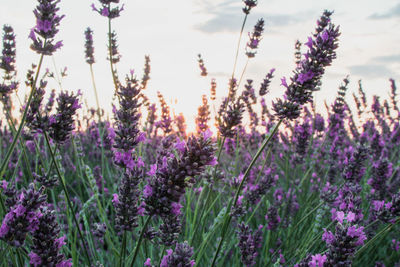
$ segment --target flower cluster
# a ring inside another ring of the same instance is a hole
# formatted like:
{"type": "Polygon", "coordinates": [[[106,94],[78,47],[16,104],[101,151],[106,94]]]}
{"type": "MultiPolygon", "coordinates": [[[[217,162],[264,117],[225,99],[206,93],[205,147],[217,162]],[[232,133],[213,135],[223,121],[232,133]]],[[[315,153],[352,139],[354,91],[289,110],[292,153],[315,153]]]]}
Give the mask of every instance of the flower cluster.
{"type": "Polygon", "coordinates": [[[264,21],[262,18],[257,21],[257,22],[252,33],[250,34],[249,32],[249,38],[250,38],[246,46],[246,54],[248,58],[252,58],[255,57],[256,51],[260,42],[262,38],[261,37],[264,30],[264,21]]]}
{"type": "Polygon", "coordinates": [[[172,132],[172,120],[170,114],[170,108],[166,102],[163,96],[160,92],[156,93],[158,94],[159,101],[161,105],[161,118],[159,122],[158,120],[158,125],[163,131],[165,135],[167,135],[172,132]]]}
{"type": "Polygon", "coordinates": [[[56,143],[61,144],[67,141],[71,133],[75,129],[74,120],[74,116],[76,112],[81,106],[79,103],[79,97],[81,94],[80,90],[76,95],[72,92],[68,94],[68,91],[62,91],[56,100],[57,102],[56,114],[49,117],[49,135],[56,143]]]}
{"type": "Polygon", "coordinates": [[[198,115],[195,120],[196,124],[196,130],[198,134],[202,134],[201,133],[206,131],[209,127],[208,126],[208,122],[210,119],[210,112],[208,103],[206,95],[203,95],[202,98],[203,105],[198,108],[198,115]]]}
{"type": "Polygon", "coordinates": [[[190,259],[193,255],[193,248],[189,246],[190,245],[186,242],[182,243],[176,244],[175,250],[169,249],[167,251],[167,255],[164,256],[160,264],[160,267],[170,267],[174,266],[187,267],[192,267],[195,265],[195,261],[190,259]]]}
{"type": "Polygon", "coordinates": [[[65,15],[60,16],[56,13],[60,10],[57,6],[61,0],[38,0],[39,4],[33,12],[36,18],[36,25],[31,31],[29,37],[33,42],[31,48],[39,54],[47,55],[51,55],[58,49],[63,45],[61,40],[54,43],[54,39],[59,30],[58,29],[60,22],[65,16],[65,15]]]}
{"type": "Polygon", "coordinates": [[[116,229],[120,232],[127,231],[131,231],[138,226],[137,222],[138,210],[138,203],[140,192],[138,189],[138,185],[140,181],[141,173],[140,171],[142,166],[136,166],[131,170],[127,170],[123,173],[123,177],[120,185],[118,190],[118,194],[114,194],[112,202],[115,209],[116,214],[115,225],[116,229]]]}
{"type": "Polygon", "coordinates": [[[0,84],[0,99],[9,110],[11,110],[11,102],[9,99],[10,93],[18,88],[18,84],[15,80],[16,72],[15,66],[16,60],[16,47],[15,36],[14,31],[12,27],[8,25],[3,25],[3,35],[2,42],[3,46],[2,53],[0,57],[0,69],[4,70],[3,80],[0,84]]]}
{"type": "Polygon", "coordinates": [[[253,232],[251,228],[243,222],[238,225],[238,229],[237,234],[239,241],[238,246],[240,250],[242,263],[246,266],[254,266],[256,263],[256,259],[258,255],[258,250],[262,245],[263,226],[261,224],[257,230],[253,232]]]}
{"type": "Polygon", "coordinates": [[[63,267],[72,266],[71,259],[67,260],[61,252],[62,246],[65,245],[66,236],[59,237],[60,229],[56,219],[55,211],[48,206],[43,206],[40,210],[42,215],[39,217],[37,230],[33,232],[32,237],[32,242],[31,251],[29,254],[30,259],[30,263],[34,266],[56,266],[63,267]]]}
{"type": "Polygon", "coordinates": [[[145,89],[146,89],[148,81],[150,80],[150,68],[151,70],[150,63],[150,56],[145,56],[145,63],[144,72],[143,74],[141,83],[143,91],[145,89]]]}
{"type": "Polygon", "coordinates": [[[185,188],[195,183],[194,177],[202,173],[207,165],[212,165],[216,164],[214,155],[215,149],[212,143],[209,133],[207,131],[199,137],[190,136],[186,144],[182,143],[178,143],[177,148],[181,155],[179,159],[171,153],[165,154],[164,152],[158,156],[159,162],[155,171],[145,188],[144,196],[146,204],[146,209],[149,215],[167,216],[172,213],[176,214],[180,213],[177,205],[185,192],[185,188]]]}
{"type": "Polygon", "coordinates": [[[235,136],[235,127],[239,125],[240,125],[244,111],[243,104],[240,98],[235,102],[229,102],[227,105],[225,101],[222,102],[219,112],[219,123],[218,127],[219,131],[223,137],[232,138],[235,136]]]}
{"type": "Polygon", "coordinates": [[[243,0],[243,1],[245,5],[246,6],[242,9],[245,14],[247,15],[249,14],[251,9],[255,7],[257,4],[257,0],[243,0]]]}
{"type": "Polygon", "coordinates": [[[281,119],[285,118],[292,120],[299,116],[301,106],[308,102],[312,102],[312,93],[319,89],[321,78],[325,71],[325,67],[329,66],[336,57],[336,50],[338,46],[337,41],[340,34],[339,32],[339,28],[329,21],[333,12],[325,11],[318,22],[316,32],[313,37],[309,37],[306,44],[308,50],[304,57],[295,70],[293,77],[290,78],[290,84],[287,83],[286,78],[282,78],[282,85],[286,88],[284,100],[279,99],[273,103],[273,108],[276,113],[276,116],[281,119]]]}
{"type": "Polygon", "coordinates": [[[114,31],[109,34],[110,42],[111,47],[108,47],[109,50],[111,50],[111,60],[109,56],[107,58],[109,61],[110,59],[112,63],[115,64],[119,62],[121,58],[121,56],[118,50],[117,35],[115,31],[114,31]]]}
{"type": "Polygon", "coordinates": [[[198,61],[199,67],[201,71],[201,76],[207,76],[208,72],[207,74],[207,70],[204,64],[204,62],[201,56],[201,54],[198,54],[198,61]]]}
{"type": "Polygon", "coordinates": [[[124,6],[125,5],[112,7],[111,5],[112,3],[117,4],[119,3],[119,0],[99,0],[99,1],[102,7],[98,8],[93,3],[91,6],[93,11],[97,12],[98,13],[102,16],[107,17],[110,19],[112,19],[116,18],[120,16],[120,12],[124,10],[124,6]]]}
{"type": "Polygon", "coordinates": [[[94,55],[93,36],[93,31],[88,27],[85,31],[85,54],[86,62],[91,65],[95,63],[94,55]]]}
{"type": "Polygon", "coordinates": [[[269,86],[272,79],[274,77],[273,74],[275,72],[275,68],[272,68],[268,74],[266,76],[261,84],[259,91],[259,95],[262,96],[266,95],[269,91],[269,86]]]}
{"type": "Polygon", "coordinates": [[[27,235],[29,232],[33,232],[37,230],[39,226],[39,219],[44,215],[40,212],[40,208],[46,200],[46,196],[43,193],[44,189],[43,187],[38,190],[35,189],[34,184],[30,184],[28,189],[22,189],[18,196],[14,205],[10,209],[3,219],[0,229],[0,238],[13,246],[19,247],[23,245],[27,235]]]}
{"type": "MultiPolygon", "coordinates": [[[[141,88],[137,80],[133,78],[127,77],[125,86],[121,85],[119,86],[119,90],[115,93],[118,97],[119,103],[119,110],[114,109],[115,125],[115,135],[116,133],[114,148],[121,150],[124,152],[128,152],[135,148],[138,143],[143,140],[143,136],[140,132],[139,127],[139,122],[141,115],[139,109],[141,105],[139,97],[141,90],[141,88]]],[[[117,153],[114,157],[118,157],[117,153]]]]}
{"type": "Polygon", "coordinates": [[[352,266],[352,258],[358,247],[362,246],[367,238],[364,232],[364,227],[355,225],[343,225],[338,223],[336,227],[335,235],[330,231],[325,230],[322,238],[326,243],[328,247],[328,252],[324,255],[326,255],[326,260],[325,264],[328,266],[352,266]]]}

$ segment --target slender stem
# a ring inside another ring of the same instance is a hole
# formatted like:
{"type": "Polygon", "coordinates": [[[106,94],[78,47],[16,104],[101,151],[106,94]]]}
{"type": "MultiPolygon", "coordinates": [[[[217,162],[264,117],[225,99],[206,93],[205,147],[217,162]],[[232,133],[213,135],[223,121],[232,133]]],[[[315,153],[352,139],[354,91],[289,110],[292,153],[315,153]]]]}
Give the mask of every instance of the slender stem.
{"type": "Polygon", "coordinates": [[[94,90],[96,103],[97,105],[97,112],[99,120],[99,123],[101,120],[100,107],[98,95],[97,89],[94,76],[93,67],[91,63],[90,65],[89,64],[90,68],[90,69],[92,84],[94,90]]]}
{"type": "Polygon", "coordinates": [[[158,266],[161,266],[162,259],[165,251],[165,245],[163,245],[162,251],[160,256],[158,266]]]}
{"type": "Polygon", "coordinates": [[[8,163],[15,148],[18,140],[21,134],[23,127],[25,124],[26,119],[31,102],[36,91],[36,84],[39,74],[43,60],[44,56],[45,55],[41,54],[38,66],[34,80],[28,99],[28,100],[26,104],[21,122],[19,126],[16,134],[10,147],[7,152],[6,156],[2,163],[0,170],[0,177],[3,177],[4,174],[8,163]]]}
{"type": "Polygon", "coordinates": [[[247,18],[248,14],[246,14],[244,19],[243,22],[241,29],[239,38],[235,57],[234,65],[232,73],[232,78],[234,78],[234,76],[236,68],[237,62],[240,46],[242,36],[245,25],[247,18]]]}
{"type": "Polygon", "coordinates": [[[242,71],[239,81],[237,86],[238,86],[239,89],[241,82],[243,78],[248,65],[249,61],[250,58],[248,57],[246,61],[246,63],[242,71]]]}
{"type": "Polygon", "coordinates": [[[134,255],[131,262],[130,266],[133,267],[137,256],[139,251],[139,248],[143,239],[144,233],[146,230],[149,223],[151,219],[151,216],[149,216],[146,220],[144,226],[143,224],[142,230],[141,232],[135,248],[134,255]]]}
{"type": "Polygon", "coordinates": [[[61,90],[63,90],[63,89],[60,77],[59,76],[58,70],[56,64],[54,57],[54,54],[52,57],[52,62],[54,67],[56,80],[61,90]]]}
{"type": "Polygon", "coordinates": [[[51,147],[51,146],[47,132],[43,129],[43,135],[44,133],[46,143],[49,149],[50,154],[56,170],[59,182],[61,185],[65,195],[67,201],[68,207],[70,210],[79,235],[83,246],[86,258],[89,264],[89,266],[91,266],[91,262],[87,247],[86,246],[85,240],[79,226],[79,224],[76,218],[75,214],[65,183],[58,165],[53,151],[51,147]]]}
{"type": "MultiPolygon", "coordinates": [[[[109,54],[110,65],[113,81],[115,87],[116,93],[118,90],[118,82],[116,74],[114,68],[112,58],[112,42],[111,33],[112,35],[111,28],[111,20],[109,17],[108,24],[108,31],[109,54]]],[[[110,3],[108,8],[110,9],[110,3]]]]}
{"type": "Polygon", "coordinates": [[[228,208],[226,213],[224,217],[224,221],[223,228],[221,234],[221,238],[218,246],[213,258],[212,262],[211,267],[215,266],[217,258],[223,243],[227,229],[230,223],[232,218],[230,215],[230,211],[231,207],[236,205],[240,192],[248,176],[251,169],[264,149],[269,143],[272,139],[273,137],[276,133],[279,127],[283,120],[281,118],[277,124],[271,134],[267,137],[262,145],[259,149],[256,154],[253,158],[250,164],[246,170],[243,178],[237,190],[233,201],[231,199],[228,205],[228,208]]]}
{"type": "Polygon", "coordinates": [[[120,256],[120,263],[119,265],[120,267],[125,266],[125,259],[126,243],[126,236],[127,234],[125,229],[123,233],[123,238],[121,247],[120,256]]]}
{"type": "MultiPolygon", "coordinates": [[[[209,200],[211,195],[210,193],[211,189],[206,186],[202,190],[206,190],[208,189],[205,203],[202,209],[201,208],[200,218],[200,222],[196,223],[197,216],[198,212],[198,205],[200,205],[201,199],[204,191],[201,192],[195,211],[194,220],[195,226],[193,234],[189,243],[191,246],[193,242],[197,232],[198,227],[201,225],[201,229],[202,229],[202,225],[203,217],[205,209],[208,205],[209,200]]],[[[226,138],[224,136],[219,147],[217,155],[217,163],[214,167],[213,176],[214,179],[216,176],[216,174],[222,152],[223,146],[225,142],[226,138]]]]}
{"type": "MultiPolygon", "coordinates": [[[[243,32],[246,22],[248,14],[245,14],[245,16],[242,25],[240,33],[237,47],[236,52],[233,69],[231,78],[233,81],[234,77],[237,64],[238,57],[240,46],[242,36],[243,32]]],[[[228,94],[228,98],[224,106],[223,111],[224,113],[226,109],[230,100],[230,94],[228,94]]],[[[219,116],[218,118],[218,122],[220,122],[221,118],[219,116]]]]}

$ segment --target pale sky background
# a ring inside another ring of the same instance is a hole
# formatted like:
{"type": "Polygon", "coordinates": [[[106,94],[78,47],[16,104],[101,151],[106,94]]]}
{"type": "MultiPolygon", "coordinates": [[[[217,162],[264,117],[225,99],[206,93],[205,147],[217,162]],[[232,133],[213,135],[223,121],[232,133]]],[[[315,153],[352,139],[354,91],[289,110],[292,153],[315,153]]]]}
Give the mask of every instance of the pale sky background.
{"type": "MultiPolygon", "coordinates": [[[[113,27],[118,35],[119,46],[122,57],[117,66],[121,79],[132,69],[142,78],[145,54],[151,56],[151,77],[146,94],[155,102],[157,90],[161,92],[169,102],[176,102],[172,106],[175,113],[184,112],[189,128],[193,130],[193,121],[203,94],[209,94],[211,77],[217,79],[217,96],[221,98],[227,94],[228,79],[231,75],[240,28],[244,17],[242,0],[208,0],[136,1],[120,0],[126,6],[120,17],[113,20],[113,27]],[[197,53],[202,53],[209,76],[201,77],[197,62],[197,53]]],[[[251,10],[244,32],[236,73],[241,73],[246,60],[244,47],[248,39],[247,35],[259,18],[264,18],[266,26],[256,57],[250,60],[244,79],[253,79],[257,91],[262,80],[271,68],[276,68],[275,77],[271,85],[270,100],[280,97],[285,90],[279,85],[281,76],[289,77],[294,67],[294,44],[297,39],[304,43],[314,30],[317,21],[324,9],[335,10],[331,20],[342,28],[337,58],[332,66],[328,67],[323,82],[322,91],[316,94],[316,105],[324,111],[323,99],[331,103],[343,78],[348,74],[351,82],[348,97],[350,101],[350,93],[357,90],[357,80],[362,79],[364,88],[370,98],[375,94],[387,98],[390,89],[389,78],[395,78],[400,88],[400,0],[371,1],[361,0],[346,1],[342,0],[301,0],[260,0],[257,7],[251,10]]],[[[94,68],[101,106],[110,111],[114,91],[108,61],[106,61],[107,19],[92,11],[90,5],[94,3],[99,6],[98,1],[80,0],[61,0],[59,13],[67,15],[62,21],[57,40],[63,40],[64,47],[53,55],[58,69],[68,67],[68,76],[63,81],[63,89],[76,90],[81,88],[89,105],[95,107],[94,95],[91,84],[89,68],[84,59],[84,30],[89,26],[94,30],[95,62],[94,68]]],[[[32,12],[37,2],[30,0],[0,0],[0,25],[9,24],[13,27],[17,36],[17,65],[20,82],[20,94],[25,93],[24,78],[29,65],[38,62],[38,57],[29,47],[28,33],[36,23],[32,12]]],[[[46,57],[45,66],[54,71],[51,57],[46,57]]],[[[56,83],[50,83],[51,87],[57,88],[56,83]]]]}

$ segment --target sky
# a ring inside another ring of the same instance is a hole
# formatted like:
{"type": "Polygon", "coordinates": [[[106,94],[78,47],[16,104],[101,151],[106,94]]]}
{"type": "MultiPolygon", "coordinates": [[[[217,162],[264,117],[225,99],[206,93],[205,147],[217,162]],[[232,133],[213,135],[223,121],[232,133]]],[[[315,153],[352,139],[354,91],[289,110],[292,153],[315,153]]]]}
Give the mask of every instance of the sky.
{"type": "MultiPolygon", "coordinates": [[[[201,95],[209,93],[211,79],[216,78],[218,100],[227,95],[228,80],[231,75],[240,31],[244,16],[242,11],[243,3],[239,0],[206,0],[136,1],[120,0],[125,5],[120,17],[112,20],[112,28],[117,32],[121,60],[117,67],[120,77],[124,77],[133,68],[138,77],[142,77],[145,54],[151,57],[151,76],[146,93],[154,102],[159,90],[171,104],[174,114],[182,112],[186,117],[189,130],[193,130],[194,118],[201,103],[201,95]],[[201,77],[197,61],[197,56],[200,52],[210,76],[201,77]]],[[[400,0],[379,1],[365,0],[319,0],[260,0],[247,19],[241,44],[236,73],[241,74],[247,58],[244,53],[248,36],[258,19],[263,18],[266,24],[262,40],[255,58],[251,59],[244,75],[244,79],[253,79],[256,90],[270,68],[277,68],[270,88],[269,101],[281,96],[285,90],[280,84],[280,78],[290,76],[294,66],[294,44],[297,39],[304,43],[315,29],[316,21],[325,9],[333,10],[332,21],[341,28],[337,58],[326,71],[321,91],[315,94],[316,107],[323,110],[323,100],[332,103],[341,82],[348,74],[350,81],[348,99],[351,100],[351,93],[357,91],[358,80],[362,79],[364,89],[371,100],[373,93],[386,99],[390,89],[389,78],[400,79],[400,0]]],[[[110,111],[114,92],[107,54],[107,19],[92,11],[90,5],[94,3],[99,6],[98,1],[80,0],[60,0],[60,14],[64,14],[56,40],[63,40],[64,46],[51,57],[46,57],[43,67],[53,71],[68,67],[67,76],[62,81],[62,88],[75,91],[82,89],[86,104],[95,107],[94,95],[91,83],[89,68],[84,59],[84,32],[87,27],[93,28],[96,62],[93,66],[102,109],[110,111]]],[[[24,77],[31,64],[38,62],[39,57],[30,48],[29,31],[36,23],[32,12],[37,2],[25,0],[0,0],[0,25],[7,24],[12,25],[17,36],[17,65],[20,84],[19,95],[25,94],[24,77]]],[[[49,82],[50,88],[60,89],[56,82],[49,82]]]]}

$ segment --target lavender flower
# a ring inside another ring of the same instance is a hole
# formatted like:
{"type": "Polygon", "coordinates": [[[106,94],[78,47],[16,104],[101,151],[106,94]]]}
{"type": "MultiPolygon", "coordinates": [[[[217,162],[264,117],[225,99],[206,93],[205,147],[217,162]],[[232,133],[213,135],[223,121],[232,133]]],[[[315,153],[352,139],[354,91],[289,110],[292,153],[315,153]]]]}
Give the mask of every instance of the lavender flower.
{"type": "Polygon", "coordinates": [[[4,25],[3,28],[3,39],[2,37],[3,45],[2,54],[0,58],[0,68],[4,70],[5,74],[4,79],[7,80],[11,80],[16,73],[15,62],[16,64],[16,47],[15,36],[13,28],[9,25],[4,25]]]}
{"type": "Polygon", "coordinates": [[[398,113],[398,117],[400,112],[400,111],[398,107],[396,99],[397,93],[397,89],[396,84],[394,79],[389,79],[391,86],[391,93],[390,97],[393,109],[398,113]]]}
{"type": "Polygon", "coordinates": [[[185,191],[186,187],[193,185],[195,181],[194,177],[202,173],[207,165],[212,165],[216,164],[214,155],[215,151],[210,136],[206,133],[197,138],[190,136],[185,146],[181,146],[181,151],[176,151],[181,153],[180,159],[166,151],[159,153],[157,168],[155,175],[151,177],[147,186],[147,192],[144,196],[146,204],[146,210],[149,215],[158,215],[162,217],[169,216],[171,213],[176,214],[177,212],[176,207],[185,191]]]}
{"type": "Polygon", "coordinates": [[[199,67],[201,71],[201,74],[199,75],[203,76],[207,76],[208,72],[207,74],[207,70],[204,64],[204,62],[201,56],[201,54],[198,54],[198,61],[199,67]]]}
{"type": "Polygon", "coordinates": [[[152,103],[154,104],[149,105],[147,108],[148,113],[146,121],[146,130],[148,137],[153,131],[153,129],[157,119],[156,110],[156,104],[152,103]]]}
{"type": "Polygon", "coordinates": [[[249,14],[251,9],[255,7],[257,4],[257,0],[243,0],[243,1],[245,5],[246,6],[242,9],[245,14],[247,15],[249,14]]]}
{"type": "Polygon", "coordinates": [[[335,234],[329,231],[325,231],[322,238],[327,244],[328,248],[328,252],[326,254],[326,260],[325,264],[328,266],[352,266],[352,258],[358,247],[363,245],[366,238],[364,231],[364,227],[361,226],[351,225],[344,226],[340,224],[337,224],[335,234]]]}
{"type": "Polygon", "coordinates": [[[32,242],[31,251],[29,254],[30,259],[30,263],[34,266],[72,266],[71,259],[66,260],[64,255],[61,252],[62,247],[65,243],[66,236],[58,237],[60,232],[60,228],[57,222],[56,217],[54,210],[52,210],[47,206],[45,206],[40,209],[42,216],[38,220],[38,225],[36,230],[32,234],[32,242]]]}
{"type": "MultiPolygon", "coordinates": [[[[179,214],[176,214],[172,213],[167,216],[162,217],[162,224],[160,225],[159,232],[160,239],[162,244],[166,246],[170,246],[175,245],[179,237],[180,232],[181,234],[182,225],[179,214]]],[[[175,204],[175,206],[180,206],[180,204],[175,204]]],[[[174,212],[178,213],[176,210],[174,212]]]]}
{"type": "Polygon", "coordinates": [[[113,201],[113,205],[115,209],[116,214],[115,225],[116,229],[121,232],[126,231],[131,231],[138,226],[137,222],[138,210],[138,202],[140,193],[138,189],[138,185],[140,181],[141,174],[140,170],[140,166],[135,166],[132,170],[128,170],[124,173],[119,187],[118,194],[114,194],[113,201]]]}
{"type": "Polygon", "coordinates": [[[112,3],[117,4],[119,3],[119,0],[99,0],[101,6],[102,7],[98,8],[93,4],[91,6],[93,11],[97,12],[98,13],[102,16],[107,17],[110,19],[112,19],[116,18],[120,16],[120,12],[124,10],[124,5],[120,6],[122,7],[117,6],[113,7],[111,5],[112,3]]]}
{"type": "Polygon", "coordinates": [[[257,230],[253,232],[251,228],[243,222],[237,226],[238,228],[237,233],[239,241],[238,246],[240,250],[242,263],[246,266],[254,266],[256,263],[256,259],[258,255],[258,250],[262,245],[263,226],[261,224],[257,230]]]}
{"type": "Polygon", "coordinates": [[[144,72],[141,83],[143,91],[145,89],[146,89],[148,81],[150,80],[150,58],[149,56],[145,56],[145,63],[144,72]]]}
{"type": "Polygon", "coordinates": [[[294,128],[293,140],[291,141],[295,144],[295,148],[296,152],[294,156],[295,158],[295,162],[300,163],[302,163],[307,152],[310,137],[312,134],[312,129],[309,120],[306,119],[302,124],[297,124],[294,128]]]}
{"type": "Polygon", "coordinates": [[[295,63],[297,67],[300,64],[301,60],[302,52],[301,54],[301,49],[302,43],[298,40],[296,40],[295,47],[295,63]]]}
{"type": "Polygon", "coordinates": [[[391,177],[393,172],[393,170],[392,163],[386,157],[382,157],[377,161],[372,163],[372,173],[371,177],[368,181],[368,184],[372,187],[371,192],[371,193],[374,197],[374,199],[379,200],[384,200],[386,195],[388,194],[388,187],[387,183],[391,177]]]}
{"type": "Polygon", "coordinates": [[[26,125],[33,133],[37,132],[41,132],[43,129],[47,129],[48,123],[48,116],[42,114],[42,103],[45,93],[45,89],[47,85],[47,81],[42,80],[41,79],[34,95],[33,96],[27,115],[27,121],[26,125]]]}
{"type": "Polygon", "coordinates": [[[28,232],[34,232],[39,227],[39,218],[43,216],[39,209],[46,199],[46,196],[42,194],[44,190],[43,186],[40,190],[36,190],[33,184],[30,184],[28,190],[24,189],[20,192],[16,203],[11,207],[9,212],[5,215],[0,228],[0,238],[9,244],[13,246],[19,247],[23,245],[28,232]]]}
{"type": "Polygon", "coordinates": [[[193,255],[193,248],[189,246],[189,245],[186,241],[183,243],[176,244],[175,251],[171,249],[167,250],[167,255],[164,256],[161,262],[160,267],[171,267],[175,266],[186,267],[192,267],[195,265],[195,261],[190,259],[193,255]]]}
{"type": "Polygon", "coordinates": [[[176,126],[178,131],[177,132],[180,137],[184,139],[186,139],[187,135],[186,134],[186,129],[187,127],[183,113],[179,113],[178,116],[175,117],[176,126]]]}
{"type": "Polygon", "coordinates": [[[16,72],[15,65],[16,59],[16,48],[15,35],[12,27],[8,25],[3,25],[3,36],[2,40],[3,42],[3,46],[2,53],[0,57],[0,69],[4,70],[3,82],[0,85],[0,99],[3,103],[7,110],[11,110],[12,106],[10,99],[10,95],[12,91],[17,90],[18,84],[15,80],[16,72]]]}
{"type": "Polygon", "coordinates": [[[210,118],[210,112],[209,108],[210,108],[208,104],[206,95],[203,95],[202,98],[203,105],[198,108],[198,115],[195,120],[196,124],[196,130],[198,134],[200,134],[204,132],[209,128],[208,126],[208,122],[210,118]]]}
{"type": "Polygon", "coordinates": [[[85,54],[86,62],[91,65],[95,63],[94,55],[93,36],[93,31],[88,27],[85,31],[85,54]]]}
{"type": "Polygon", "coordinates": [[[333,12],[325,11],[322,16],[318,24],[314,38],[309,37],[307,44],[308,50],[304,58],[294,72],[294,76],[290,80],[290,84],[287,83],[285,78],[282,79],[282,85],[286,87],[285,96],[283,101],[279,99],[272,104],[277,117],[282,118],[280,119],[286,118],[290,120],[297,118],[300,112],[300,107],[304,104],[312,101],[312,92],[319,90],[320,80],[325,71],[325,67],[329,66],[336,57],[337,39],[340,34],[339,32],[339,28],[330,22],[330,17],[333,12]]]}
{"type": "Polygon", "coordinates": [[[400,217],[400,193],[395,193],[392,197],[391,201],[386,203],[380,201],[377,203],[373,203],[375,206],[375,210],[379,211],[378,212],[378,218],[383,221],[385,222],[389,222],[394,223],[396,218],[400,217]]]}
{"type": "Polygon", "coordinates": [[[49,121],[49,135],[55,142],[60,144],[65,142],[68,140],[71,133],[75,128],[74,121],[74,116],[76,112],[81,106],[79,103],[79,96],[81,95],[80,90],[77,94],[71,93],[66,92],[68,91],[62,91],[59,95],[57,99],[57,106],[56,111],[57,111],[56,115],[50,116],[49,121]]]}
{"type": "Polygon", "coordinates": [[[57,186],[58,184],[58,180],[57,176],[53,176],[49,174],[46,174],[44,169],[43,168],[41,169],[42,175],[38,174],[34,172],[32,176],[36,179],[34,180],[47,188],[51,188],[57,186]]]}
{"type": "Polygon", "coordinates": [[[45,110],[48,115],[52,110],[54,105],[56,93],[55,89],[52,89],[52,90],[49,97],[48,101],[45,107],[45,110]]]}
{"type": "Polygon", "coordinates": [[[269,207],[266,215],[265,218],[267,221],[268,222],[267,229],[272,231],[276,230],[279,225],[281,221],[281,219],[279,215],[277,207],[273,206],[272,206],[270,207],[269,207]]]}
{"type": "MultiPolygon", "coordinates": [[[[121,56],[118,50],[117,37],[117,35],[115,31],[111,32],[113,33],[110,33],[111,45],[111,59],[110,58],[108,55],[107,60],[111,60],[112,61],[113,64],[119,63],[121,56]]],[[[107,48],[110,49],[110,47],[107,48]]]]}
{"type": "Polygon", "coordinates": [[[249,37],[250,39],[246,46],[246,55],[249,57],[247,58],[251,58],[255,57],[256,51],[260,42],[262,38],[261,37],[264,30],[264,21],[262,18],[257,21],[257,22],[252,33],[250,34],[249,32],[249,37]]]}
{"type": "Polygon", "coordinates": [[[158,94],[159,101],[161,105],[161,119],[158,123],[162,129],[165,135],[168,135],[172,130],[172,120],[170,116],[170,109],[165,100],[163,96],[160,92],[156,93],[158,94]]]}
{"type": "Polygon", "coordinates": [[[216,98],[216,89],[217,83],[216,85],[216,81],[213,77],[213,79],[211,79],[210,97],[210,98],[213,102],[216,98]]]}
{"type": "Polygon", "coordinates": [[[139,142],[143,140],[143,137],[140,133],[139,126],[139,122],[141,115],[139,109],[141,105],[139,101],[139,97],[141,90],[137,80],[127,77],[125,86],[120,85],[119,89],[116,93],[118,97],[120,106],[118,110],[114,110],[114,115],[116,123],[115,128],[116,128],[115,133],[116,134],[114,148],[119,149],[125,152],[131,151],[139,142]]]}
{"type": "Polygon", "coordinates": [[[266,76],[261,84],[259,91],[259,95],[262,96],[266,95],[269,91],[269,86],[272,78],[274,77],[273,74],[275,72],[275,68],[272,68],[268,74],[266,76]]]}
{"type": "Polygon", "coordinates": [[[60,16],[56,13],[60,10],[57,6],[61,0],[38,0],[39,4],[33,12],[36,18],[36,25],[31,31],[29,37],[33,42],[31,45],[31,49],[35,51],[39,54],[47,55],[51,55],[58,49],[63,45],[61,41],[57,41],[54,45],[54,39],[59,30],[58,29],[60,22],[65,16],[65,15],[60,16]]]}
{"type": "Polygon", "coordinates": [[[368,149],[364,146],[362,145],[358,145],[357,150],[354,150],[353,147],[350,147],[344,151],[347,155],[346,161],[344,162],[345,166],[343,172],[343,177],[345,181],[353,183],[359,183],[363,176],[365,172],[365,168],[363,166],[364,163],[367,158],[368,149]]]}
{"type": "Polygon", "coordinates": [[[243,107],[242,100],[241,102],[239,98],[235,103],[231,102],[227,105],[226,109],[224,108],[225,104],[225,100],[221,105],[221,107],[219,113],[219,123],[218,128],[222,136],[229,138],[233,138],[235,135],[235,127],[237,127],[241,122],[244,110],[243,107]]]}

